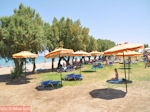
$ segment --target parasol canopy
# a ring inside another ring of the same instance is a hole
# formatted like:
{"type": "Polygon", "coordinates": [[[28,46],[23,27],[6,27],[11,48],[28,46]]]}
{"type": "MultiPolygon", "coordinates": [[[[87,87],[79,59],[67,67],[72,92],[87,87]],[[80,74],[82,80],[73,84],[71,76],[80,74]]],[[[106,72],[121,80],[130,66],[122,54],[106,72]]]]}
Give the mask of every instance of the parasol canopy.
{"type": "Polygon", "coordinates": [[[122,44],[119,44],[105,51],[104,54],[117,54],[115,53],[123,52],[128,50],[132,50],[143,49],[144,47],[144,45],[140,44],[133,44],[126,42],[122,44]]]}
{"type": "Polygon", "coordinates": [[[21,52],[14,54],[13,53],[13,58],[33,58],[38,57],[38,55],[30,52],[31,51],[21,51],[21,52]]]}
{"type": "Polygon", "coordinates": [[[105,54],[103,52],[93,51],[89,53],[92,55],[90,56],[99,56],[105,54]]]}
{"type": "Polygon", "coordinates": [[[58,48],[59,49],[55,49],[55,50],[51,52],[46,55],[45,54],[45,58],[53,58],[63,56],[70,56],[74,51],[72,49],[58,48]]]}
{"type": "Polygon", "coordinates": [[[90,56],[91,54],[83,51],[82,50],[74,52],[71,56],[90,56]]]}
{"type": "MultiPolygon", "coordinates": [[[[125,53],[124,51],[124,56],[142,56],[143,54],[138,52],[132,51],[126,51],[125,53]]],[[[115,56],[119,56],[117,57],[122,56],[123,56],[123,53],[119,53],[115,56]]]]}

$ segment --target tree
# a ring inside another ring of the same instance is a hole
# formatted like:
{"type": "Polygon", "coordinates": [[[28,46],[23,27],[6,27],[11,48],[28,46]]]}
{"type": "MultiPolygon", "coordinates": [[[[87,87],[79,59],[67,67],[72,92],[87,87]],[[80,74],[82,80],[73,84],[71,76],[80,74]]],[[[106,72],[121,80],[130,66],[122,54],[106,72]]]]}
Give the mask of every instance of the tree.
{"type": "MultiPolygon", "coordinates": [[[[46,42],[46,48],[50,53],[52,51],[59,46],[59,36],[58,29],[56,25],[57,23],[57,19],[55,18],[54,17],[53,24],[51,27],[49,23],[45,23],[43,28],[44,30],[44,36],[46,40],[45,44],[46,42]]],[[[54,58],[52,58],[52,72],[54,68],[54,58]]]]}
{"type": "Polygon", "coordinates": [[[15,68],[14,72],[18,72],[18,70],[21,74],[22,70],[23,64],[25,60],[23,59],[22,58],[20,63],[18,60],[19,59],[12,59],[12,55],[21,51],[30,51],[36,53],[39,51],[43,51],[43,42],[42,44],[43,36],[43,27],[42,29],[43,24],[42,20],[38,13],[35,13],[35,10],[30,8],[31,7],[25,7],[22,3],[21,5],[20,3],[18,11],[17,9],[14,10],[14,14],[12,16],[6,17],[1,17],[0,20],[0,27],[1,31],[0,36],[0,57],[4,58],[8,60],[13,60],[15,64],[15,68]]]}
{"type": "Polygon", "coordinates": [[[144,44],[144,48],[148,48],[150,46],[148,44],[144,44]]]}
{"type": "Polygon", "coordinates": [[[87,51],[89,52],[96,51],[98,47],[98,45],[96,44],[98,44],[96,39],[93,38],[95,37],[90,36],[90,41],[88,45],[87,46],[87,51]]]}
{"type": "Polygon", "coordinates": [[[115,44],[113,41],[109,40],[98,39],[97,41],[98,47],[98,51],[101,51],[102,52],[116,45],[115,44]]]}

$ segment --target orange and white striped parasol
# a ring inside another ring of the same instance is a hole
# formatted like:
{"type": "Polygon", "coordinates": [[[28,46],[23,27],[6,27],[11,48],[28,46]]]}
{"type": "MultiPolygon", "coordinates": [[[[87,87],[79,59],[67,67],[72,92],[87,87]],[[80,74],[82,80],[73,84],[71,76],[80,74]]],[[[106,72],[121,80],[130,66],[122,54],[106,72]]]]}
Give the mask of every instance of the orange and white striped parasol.
{"type": "Polygon", "coordinates": [[[92,55],[90,56],[99,56],[105,54],[103,52],[93,51],[89,53],[92,55]]]}
{"type": "Polygon", "coordinates": [[[104,54],[115,54],[121,52],[127,51],[128,50],[132,50],[143,49],[144,47],[144,45],[140,44],[133,44],[125,42],[126,43],[120,44],[119,44],[105,51],[104,54]]]}
{"type": "Polygon", "coordinates": [[[13,58],[33,58],[38,57],[38,55],[30,52],[31,51],[21,51],[21,52],[14,54],[13,53],[13,58]]]}
{"type": "Polygon", "coordinates": [[[77,51],[72,54],[72,56],[91,56],[91,54],[83,51],[81,50],[79,51],[77,51]]]}
{"type": "MultiPolygon", "coordinates": [[[[143,54],[138,52],[132,51],[126,51],[125,53],[124,51],[124,56],[142,56],[143,54]]],[[[123,53],[118,53],[116,56],[118,57],[123,56],[123,53]]]]}
{"type": "Polygon", "coordinates": [[[46,55],[45,54],[45,58],[52,58],[64,56],[70,56],[74,51],[72,49],[58,48],[59,49],[55,49],[55,50],[51,52],[46,55]]]}

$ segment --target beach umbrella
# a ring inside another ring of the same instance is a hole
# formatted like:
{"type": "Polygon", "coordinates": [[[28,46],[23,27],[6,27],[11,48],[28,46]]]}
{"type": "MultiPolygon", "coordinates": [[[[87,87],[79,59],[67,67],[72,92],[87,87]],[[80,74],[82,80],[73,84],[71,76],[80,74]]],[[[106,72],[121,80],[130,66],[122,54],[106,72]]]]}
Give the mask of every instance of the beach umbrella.
{"type": "Polygon", "coordinates": [[[33,58],[38,57],[38,55],[30,52],[31,51],[21,51],[21,52],[14,54],[13,53],[13,58],[33,58]]]}
{"type": "MultiPolygon", "coordinates": [[[[51,52],[46,55],[45,54],[45,58],[54,58],[59,57],[59,58],[63,56],[71,56],[71,55],[74,51],[72,49],[59,48],[55,49],[55,50],[51,52]]],[[[62,83],[62,75],[60,71],[61,81],[62,83]]]]}
{"type": "Polygon", "coordinates": [[[12,55],[14,59],[15,58],[25,58],[25,74],[26,72],[26,58],[34,58],[38,57],[38,55],[30,52],[31,51],[22,51],[18,53],[12,55]]]}
{"type": "Polygon", "coordinates": [[[99,56],[105,54],[103,52],[93,51],[89,53],[92,55],[90,56],[99,56]]]}
{"type": "MultiPolygon", "coordinates": [[[[126,69],[128,69],[130,68],[126,68],[125,61],[125,60],[124,56],[125,58],[124,53],[125,51],[132,50],[143,49],[144,47],[144,45],[140,44],[134,44],[126,42],[122,44],[119,44],[105,51],[104,54],[116,54],[120,52],[123,52],[123,58],[124,62],[123,60],[124,64],[124,69],[123,67],[124,70],[125,78],[126,80],[126,69]]],[[[126,93],[127,91],[127,79],[126,81],[126,93]]]]}
{"type": "MultiPolygon", "coordinates": [[[[87,52],[80,50],[78,51],[77,51],[70,55],[75,56],[91,56],[91,54],[87,52]]],[[[80,75],[81,73],[81,65],[80,67],[80,75]]],[[[81,64],[81,63],[80,62],[80,64],[81,64]]]]}
{"type": "Polygon", "coordinates": [[[89,53],[91,54],[92,57],[93,55],[96,59],[96,56],[100,56],[104,54],[103,52],[93,51],[89,53]]]}
{"type": "MultiPolygon", "coordinates": [[[[132,51],[125,51],[124,54],[124,56],[128,57],[131,56],[142,56],[143,54],[138,52],[132,51]]],[[[120,57],[118,56],[123,56],[123,53],[119,53],[115,55],[117,56],[120,57]]]]}
{"type": "Polygon", "coordinates": [[[55,49],[55,50],[51,52],[46,55],[45,54],[45,58],[59,57],[64,56],[71,56],[71,55],[74,51],[72,49],[59,48],[55,49]]]}
{"type": "Polygon", "coordinates": [[[77,51],[70,55],[75,56],[91,56],[91,54],[87,52],[80,50],[78,51],[77,51]]]}
{"type": "Polygon", "coordinates": [[[115,54],[126,51],[130,50],[133,51],[131,50],[143,49],[144,47],[144,45],[140,44],[132,44],[130,43],[126,42],[122,44],[119,44],[105,51],[104,54],[115,54]]]}
{"type": "Polygon", "coordinates": [[[89,53],[92,55],[90,56],[99,56],[105,54],[103,52],[93,51],[89,53]]]}
{"type": "MultiPolygon", "coordinates": [[[[124,54],[125,57],[138,56],[142,56],[144,54],[134,51],[125,51],[124,54]]],[[[124,56],[123,55],[123,53],[119,53],[115,56],[120,57],[124,56]]],[[[128,81],[130,78],[130,69],[128,69],[128,81]]],[[[130,62],[128,62],[128,68],[130,68],[130,62]]]]}

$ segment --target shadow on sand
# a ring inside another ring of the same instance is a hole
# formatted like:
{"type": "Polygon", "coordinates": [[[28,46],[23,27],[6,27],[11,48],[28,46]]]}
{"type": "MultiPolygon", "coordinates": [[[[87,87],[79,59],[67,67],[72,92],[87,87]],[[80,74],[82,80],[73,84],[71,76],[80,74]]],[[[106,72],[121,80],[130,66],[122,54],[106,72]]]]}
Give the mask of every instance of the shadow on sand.
{"type": "Polygon", "coordinates": [[[37,71],[37,74],[44,73],[53,72],[57,72],[57,69],[52,69],[54,70],[50,69],[43,69],[39,71],[37,71]]]}
{"type": "Polygon", "coordinates": [[[121,98],[125,97],[126,94],[127,93],[121,90],[108,88],[103,88],[105,89],[98,89],[92,90],[89,94],[94,98],[99,98],[107,100],[118,99],[116,98],[121,98]]]}
{"type": "MultiPolygon", "coordinates": [[[[12,79],[10,74],[3,74],[5,75],[0,75],[0,82],[5,82],[7,86],[8,85],[14,85],[25,84],[29,83],[31,79],[34,79],[32,78],[28,78],[24,76],[16,79],[12,79]]],[[[26,76],[29,75],[31,75],[31,73],[27,73],[26,76]]]]}
{"type": "Polygon", "coordinates": [[[64,86],[59,86],[52,88],[54,87],[47,87],[37,86],[35,89],[39,91],[40,91],[53,90],[58,89],[62,87],[64,86]]]}
{"type": "Polygon", "coordinates": [[[87,73],[95,72],[97,71],[91,70],[87,70],[85,71],[81,71],[87,73]]]}
{"type": "Polygon", "coordinates": [[[30,83],[30,80],[34,78],[20,78],[18,79],[12,79],[6,82],[7,85],[17,85],[30,83]]]}

